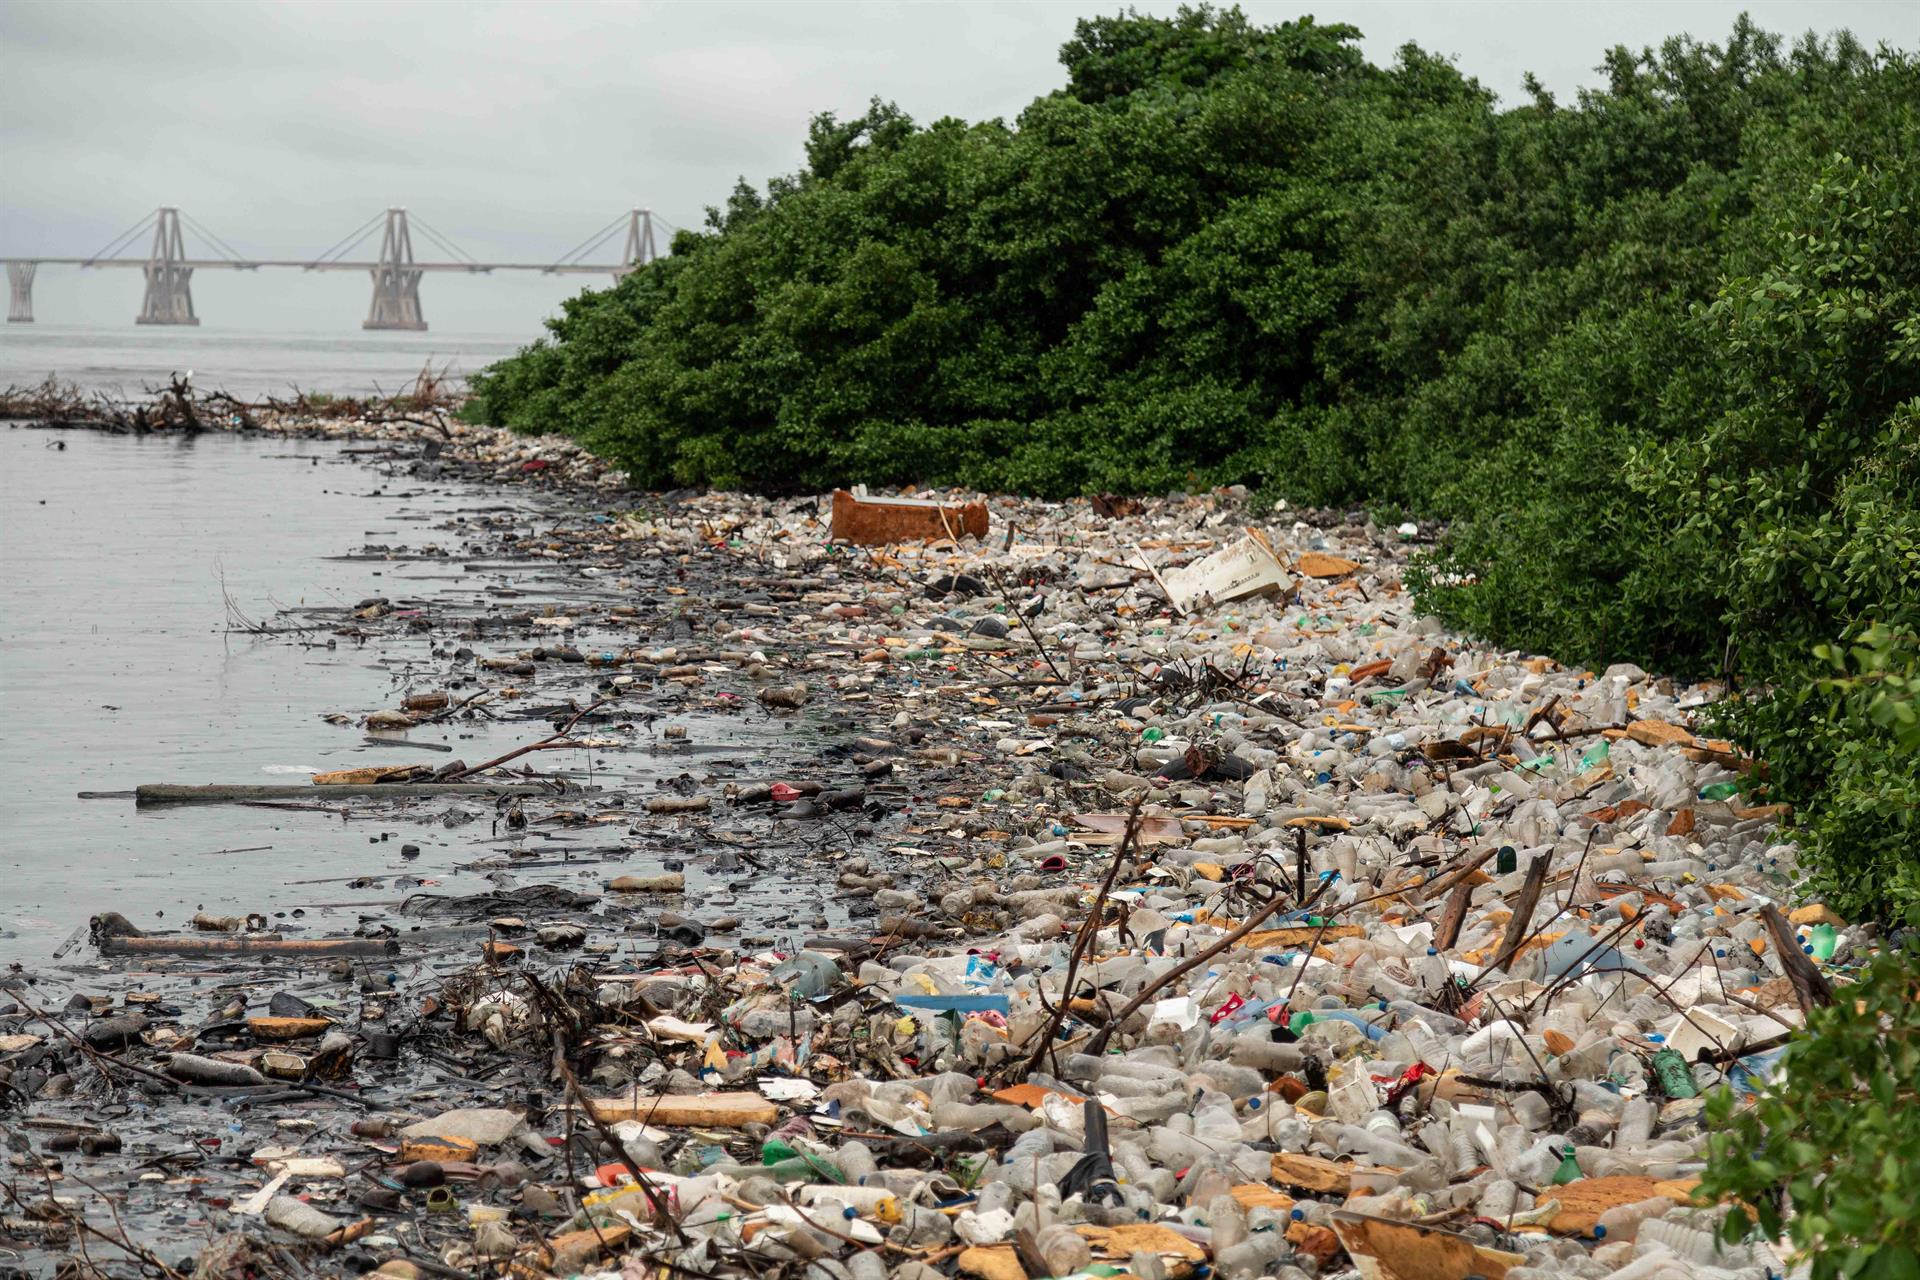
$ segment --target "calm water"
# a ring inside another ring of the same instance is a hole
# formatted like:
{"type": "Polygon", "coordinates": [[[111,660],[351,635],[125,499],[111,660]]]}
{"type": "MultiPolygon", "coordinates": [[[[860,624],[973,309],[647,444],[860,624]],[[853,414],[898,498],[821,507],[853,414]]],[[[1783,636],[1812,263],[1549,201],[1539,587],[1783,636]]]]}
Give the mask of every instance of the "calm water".
{"type": "Polygon", "coordinates": [[[36,384],[51,374],[89,390],[137,398],[148,387],[165,385],[171,373],[192,371],[196,387],[226,391],[246,399],[288,395],[292,387],[344,395],[405,390],[426,365],[460,379],[515,351],[536,335],[377,332],[373,333],[274,333],[214,327],[85,327],[38,324],[0,326],[0,386],[36,384]]]}
{"type": "MultiPolygon", "coordinates": [[[[478,491],[455,485],[392,485],[407,497],[379,495],[384,478],[325,443],[207,436],[187,441],[0,427],[0,830],[0,959],[44,963],[61,940],[98,910],[117,909],[139,922],[179,925],[199,906],[225,915],[350,895],[333,886],[289,892],[289,880],[399,870],[394,843],[369,849],[367,834],[323,815],[236,808],[136,809],[131,800],[77,800],[82,790],[123,790],[148,781],[298,783],[278,765],[328,769],[395,760],[440,763],[451,757],[368,747],[360,730],[326,723],[322,714],[386,706],[407,683],[406,656],[229,634],[223,590],[256,619],[282,605],[351,603],[371,595],[405,596],[448,585],[407,577],[411,566],[323,559],[372,543],[424,542],[437,515],[474,502],[478,491]],[[271,845],[272,849],[221,855],[222,848],[271,845]]],[[[430,875],[453,855],[432,842],[415,869],[430,875]]],[[[427,740],[456,741],[448,729],[427,740]]]]}

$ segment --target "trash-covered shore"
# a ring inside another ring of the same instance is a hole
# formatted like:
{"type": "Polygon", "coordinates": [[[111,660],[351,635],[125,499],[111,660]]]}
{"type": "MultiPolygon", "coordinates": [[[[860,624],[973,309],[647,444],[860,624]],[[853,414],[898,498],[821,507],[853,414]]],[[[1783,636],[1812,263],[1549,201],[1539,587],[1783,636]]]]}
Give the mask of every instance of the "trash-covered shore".
{"type": "Polygon", "coordinates": [[[0,1189],[0,1275],[809,1276],[814,1280],[1135,1276],[1589,1277],[1766,1276],[1788,1268],[1766,1245],[1714,1246],[1722,1208],[1691,1203],[1704,1145],[1702,1091],[1764,1082],[1785,1037],[1875,943],[1873,931],[1791,898],[1794,849],[1736,787],[1751,762],[1695,726],[1720,689],[1482,648],[1415,615],[1400,578],[1423,533],[1329,513],[1252,510],[1241,492],[1051,504],[995,497],[917,505],[713,494],[635,495],[575,446],[453,424],[299,422],[284,429],[341,434],[397,476],[457,473],[552,490],[516,513],[474,514],[388,555],[540,566],[550,577],[455,608],[393,598],[272,619],[292,635],[417,650],[407,691],[390,705],[344,708],[334,731],[391,736],[391,764],[272,786],[197,789],[198,777],[133,779],[139,804],[315,805],[486,836],[492,891],[457,896],[393,875],[394,906],[321,931],[262,904],[258,916],[156,922],[131,901],[101,901],[81,953],[0,981],[0,1118],[11,1147],[0,1189]],[[524,726],[518,746],[489,758],[420,761],[406,735],[480,720],[524,726]],[[636,756],[674,761],[646,791],[609,783],[636,756]]]}

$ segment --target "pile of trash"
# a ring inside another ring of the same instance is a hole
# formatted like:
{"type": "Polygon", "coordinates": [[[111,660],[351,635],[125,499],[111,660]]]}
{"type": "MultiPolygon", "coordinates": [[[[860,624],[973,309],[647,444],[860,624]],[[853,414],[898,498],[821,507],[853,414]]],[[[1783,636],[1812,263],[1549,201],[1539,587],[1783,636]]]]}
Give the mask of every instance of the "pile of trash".
{"type": "MultiPolygon", "coordinates": [[[[750,682],[762,712],[826,743],[817,773],[627,796],[627,818],[732,858],[734,814],[807,835],[848,923],[773,939],[697,900],[680,870],[609,879],[601,895],[649,913],[659,944],[642,962],[601,935],[631,923],[566,890],[469,903],[487,943],[417,961],[316,957],[338,994],[291,982],[265,1012],[199,1020],[127,1003],[43,1013],[34,1050],[0,1039],[0,1072],[18,1097],[45,1097],[52,1077],[22,1059],[59,1049],[77,1070],[144,1072],[130,1087],[245,1098],[251,1111],[234,1153],[253,1182],[209,1220],[212,1242],[179,1271],[205,1278],[364,1271],[389,1276],[808,1276],[816,1280],[1361,1276],[1405,1280],[1776,1276],[1789,1269],[1769,1243],[1716,1244],[1726,1206],[1696,1203],[1707,1090],[1760,1087],[1789,1035],[1877,942],[1820,904],[1793,907],[1794,849],[1740,789],[1754,762],[1693,726],[1722,688],[1484,648],[1416,614],[1401,580],[1409,552],[1431,533],[1327,513],[1252,512],[1240,491],[1152,500],[682,498],[598,529],[627,555],[665,563],[719,560],[739,582],[789,583],[778,602],[702,614],[702,659],[658,648],[588,651],[595,679],[685,684],[721,667],[750,682]],[[441,1029],[410,1088],[371,1104],[365,1091],[400,1053],[400,1026],[441,1029]]],[[[79,1233],[53,1177],[0,1214],[0,1235],[79,1233]]],[[[15,1168],[71,1163],[113,1139],[104,1122],[39,1131],[15,1168]]],[[[529,816],[581,802],[528,785],[512,802],[529,816]]]]}

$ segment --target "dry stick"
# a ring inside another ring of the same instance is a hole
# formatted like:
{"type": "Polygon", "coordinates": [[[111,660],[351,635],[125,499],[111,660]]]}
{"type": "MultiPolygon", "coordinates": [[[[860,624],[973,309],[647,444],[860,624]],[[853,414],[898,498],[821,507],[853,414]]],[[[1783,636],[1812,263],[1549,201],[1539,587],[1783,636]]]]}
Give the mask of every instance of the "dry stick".
{"type": "Polygon", "coordinates": [[[1563,900],[1559,913],[1563,914],[1571,908],[1573,899],[1578,888],[1579,880],[1592,845],[1599,829],[1599,823],[1589,828],[1588,836],[1580,858],[1569,881],[1566,896],[1563,900]]]}
{"type": "Polygon", "coordinates": [[[999,572],[996,568],[991,575],[1010,611],[1019,621],[1023,628],[1036,645],[1044,662],[1062,686],[1070,683],[1054,662],[1049,652],[1030,622],[1014,603],[999,572]]]}
{"type": "MultiPolygon", "coordinates": [[[[1237,928],[1218,943],[1154,981],[1117,1013],[1090,1045],[1088,1051],[1096,1055],[1103,1051],[1112,1031],[1127,1017],[1138,1010],[1150,996],[1181,975],[1216,955],[1248,933],[1287,901],[1282,895],[1277,896],[1256,916],[1237,928]]],[[[1489,850],[1472,861],[1450,870],[1435,882],[1446,881],[1450,888],[1464,880],[1493,851],[1489,850]]],[[[1406,893],[1408,885],[1397,885],[1346,903],[1342,910],[1349,910],[1373,901],[1406,893]]],[[[1309,957],[1332,922],[1330,917],[1322,920],[1308,951],[1309,957]]],[[[1310,907],[1327,889],[1324,883],[1301,908],[1310,907]]],[[[1304,963],[1288,996],[1289,1002],[1305,971],[1304,963]]]]}
{"type": "Polygon", "coordinates": [[[527,972],[524,976],[554,1024],[555,1049],[553,1063],[571,1100],[584,1114],[646,1196],[658,1222],[663,1222],[672,1227],[682,1246],[689,1244],[689,1239],[667,1209],[668,1199],[630,1159],[623,1144],[594,1110],[580,1088],[577,1078],[565,1061],[561,1019],[557,1014],[566,1007],[534,974],[527,972]]]}
{"type": "Polygon", "coordinates": [[[446,775],[440,782],[448,782],[485,771],[537,750],[546,749],[578,747],[582,744],[568,740],[567,736],[578,722],[587,715],[608,703],[609,699],[601,699],[579,712],[557,733],[547,738],[516,749],[489,761],[446,775]]]}
{"type": "MultiPolygon", "coordinates": [[[[1115,1029],[1146,1003],[1148,999],[1176,979],[1228,949],[1289,903],[1295,900],[1277,891],[1273,899],[1219,941],[1180,964],[1149,984],[1115,1014],[1089,1045],[1087,1051],[1095,1057],[1104,1052],[1108,1041],[1115,1029]]],[[[1330,920],[1323,920],[1319,930],[1323,934],[1330,920]]],[[[1317,935],[1314,945],[1319,945],[1317,935]]]]}
{"type": "Polygon", "coordinates": [[[1039,1069],[1042,1059],[1051,1053],[1054,1041],[1070,1003],[1078,968],[1086,952],[1090,950],[1098,931],[1108,896],[1137,836],[1144,797],[1137,797],[1129,811],[1127,825],[1088,916],[1075,939],[1066,973],[1060,1001],[1043,1030],[1039,1042],[1026,1065],[1024,1075],[1030,1075],[1039,1069]]]}

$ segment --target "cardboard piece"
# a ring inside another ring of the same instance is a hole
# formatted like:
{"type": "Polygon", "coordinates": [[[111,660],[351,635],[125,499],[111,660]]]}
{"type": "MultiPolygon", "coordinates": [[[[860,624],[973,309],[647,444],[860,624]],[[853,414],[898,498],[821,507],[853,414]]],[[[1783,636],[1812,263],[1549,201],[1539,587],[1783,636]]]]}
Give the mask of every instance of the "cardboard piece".
{"type": "Polygon", "coordinates": [[[1156,577],[1175,609],[1184,615],[1204,604],[1217,604],[1258,596],[1282,595],[1292,590],[1293,582],[1265,536],[1251,528],[1240,540],[1182,567],[1156,572],[1156,577]]]}

